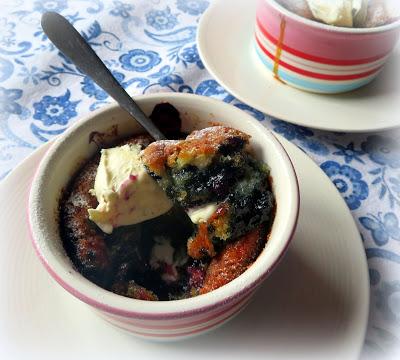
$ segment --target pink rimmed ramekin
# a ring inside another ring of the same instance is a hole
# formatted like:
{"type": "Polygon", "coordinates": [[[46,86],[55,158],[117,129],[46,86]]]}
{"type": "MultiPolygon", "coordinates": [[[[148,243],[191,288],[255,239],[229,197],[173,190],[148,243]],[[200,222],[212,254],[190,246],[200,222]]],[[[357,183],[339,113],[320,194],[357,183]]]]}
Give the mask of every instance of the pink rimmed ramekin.
{"type": "Polygon", "coordinates": [[[168,93],[142,96],[135,98],[140,106],[148,115],[157,103],[166,101],[174,105],[180,112],[183,122],[183,130],[187,132],[209,126],[213,121],[236,128],[251,135],[251,141],[257,157],[270,164],[273,188],[277,203],[276,215],[267,245],[253,265],[240,276],[228,284],[210,293],[183,300],[153,302],[132,299],[117,295],[94,284],[77,272],[64,250],[60,236],[58,212],[60,197],[64,188],[82,163],[99,150],[94,142],[90,142],[91,134],[95,131],[107,134],[111,142],[115,138],[144,132],[140,126],[121,109],[116,105],[109,106],[91,114],[74,125],[56,140],[39,165],[31,187],[29,202],[29,219],[32,241],[37,254],[45,267],[53,278],[70,293],[95,309],[99,315],[112,324],[142,338],[162,340],[173,340],[193,336],[217,327],[233,317],[246,305],[258,286],[262,283],[276,266],[284,254],[295,231],[299,208],[299,193],[296,175],[290,159],[281,145],[267,129],[245,112],[233,106],[205,97],[187,94],[168,93]]]}
{"type": "Polygon", "coordinates": [[[396,44],[400,33],[400,20],[390,24],[374,28],[353,28],[335,27],[304,18],[289,11],[274,0],[257,0],[255,35],[255,45],[258,56],[267,68],[274,73],[275,77],[287,84],[303,90],[320,93],[339,93],[353,90],[369,83],[378,75],[396,44]]]}

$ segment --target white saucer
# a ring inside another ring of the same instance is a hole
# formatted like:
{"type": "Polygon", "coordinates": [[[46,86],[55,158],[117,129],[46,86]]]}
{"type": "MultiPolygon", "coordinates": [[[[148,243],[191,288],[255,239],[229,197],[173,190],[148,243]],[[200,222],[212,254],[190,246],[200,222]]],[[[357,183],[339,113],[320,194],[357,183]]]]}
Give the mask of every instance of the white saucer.
{"type": "Polygon", "coordinates": [[[233,95],[243,102],[271,116],[296,124],[319,129],[350,132],[365,132],[383,130],[400,126],[399,114],[400,110],[400,44],[396,49],[383,71],[378,78],[369,85],[354,92],[338,95],[321,95],[300,91],[282,83],[275,79],[258,58],[253,45],[253,36],[255,17],[255,0],[215,0],[203,15],[199,24],[197,41],[199,53],[205,66],[214,78],[233,95]]]}
{"type": "Polygon", "coordinates": [[[259,290],[251,304],[231,322],[209,334],[178,343],[151,343],[136,339],[112,327],[102,320],[84,304],[74,298],[51,279],[34,254],[28,235],[26,213],[27,197],[33,173],[49,145],[43,146],[16,168],[0,185],[0,359],[95,359],[160,359],[161,350],[163,360],[219,358],[240,359],[264,359],[267,353],[271,359],[291,358],[302,359],[357,359],[364,340],[369,306],[369,287],[367,263],[361,239],[350,212],[334,186],[321,170],[302,152],[283,138],[279,137],[292,159],[299,177],[301,200],[300,218],[297,231],[287,254],[277,269],[259,290]]]}

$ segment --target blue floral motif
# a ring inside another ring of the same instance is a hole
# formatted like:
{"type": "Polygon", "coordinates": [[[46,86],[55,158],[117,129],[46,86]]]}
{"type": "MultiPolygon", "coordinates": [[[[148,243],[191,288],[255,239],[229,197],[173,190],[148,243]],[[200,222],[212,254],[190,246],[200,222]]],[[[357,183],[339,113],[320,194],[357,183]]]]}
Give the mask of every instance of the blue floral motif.
{"type": "Polygon", "coordinates": [[[91,25],[87,31],[87,32],[82,31],[82,35],[88,43],[92,46],[97,46],[104,45],[108,49],[113,51],[117,51],[121,49],[122,45],[118,36],[108,31],[104,31],[96,19],[91,25]],[[101,43],[97,40],[100,36],[101,35],[107,35],[108,38],[102,41],[101,43]]]}
{"type": "MultiPolygon", "coordinates": [[[[82,35],[85,40],[90,43],[92,40],[98,38],[101,34],[103,32],[101,27],[98,21],[96,19],[89,27],[87,31],[88,32],[82,31],[82,35]]],[[[91,45],[100,45],[97,43],[95,44],[91,43],[91,45]]]]}
{"type": "Polygon", "coordinates": [[[359,162],[364,164],[365,162],[359,157],[365,154],[366,153],[362,150],[356,150],[354,147],[354,143],[352,142],[347,145],[348,146],[343,146],[339,144],[332,144],[339,150],[335,152],[332,154],[339,156],[343,156],[345,160],[346,163],[351,163],[351,161],[355,160],[359,162]]]}
{"type": "Polygon", "coordinates": [[[40,0],[34,2],[34,10],[43,13],[49,11],[60,12],[68,7],[67,2],[67,0],[40,0]]]}
{"type": "Polygon", "coordinates": [[[393,191],[397,196],[398,197],[400,197],[400,176],[398,177],[393,177],[389,178],[389,183],[392,185],[391,188],[393,191]]]}
{"type": "Polygon", "coordinates": [[[167,64],[159,69],[159,71],[148,76],[153,79],[157,79],[157,82],[149,85],[142,91],[145,93],[151,88],[157,86],[166,87],[173,91],[177,91],[172,85],[176,84],[181,85],[178,89],[178,91],[181,91],[181,86],[185,86],[183,78],[179,75],[173,72],[176,70],[167,64]]]}
{"type": "Polygon", "coordinates": [[[179,56],[184,62],[189,63],[195,63],[199,68],[200,69],[204,69],[204,66],[201,60],[197,49],[197,45],[195,43],[193,46],[187,47],[183,49],[179,56]]]}
{"type": "Polygon", "coordinates": [[[377,285],[380,281],[381,277],[380,272],[375,269],[371,269],[373,268],[369,269],[370,283],[373,286],[377,285]]]}
{"type": "Polygon", "coordinates": [[[166,7],[165,10],[152,10],[146,14],[146,20],[148,25],[151,26],[157,30],[161,31],[164,30],[173,29],[178,23],[177,16],[171,13],[171,9],[168,7],[166,7]]]}
{"type": "Polygon", "coordinates": [[[299,140],[301,146],[307,150],[312,152],[320,156],[323,156],[329,154],[329,150],[324,144],[317,140],[310,138],[315,134],[309,129],[301,126],[290,124],[284,121],[280,120],[273,119],[271,122],[274,127],[273,130],[279,134],[283,135],[287,139],[291,141],[295,140],[299,140]]]}
{"type": "Polygon", "coordinates": [[[205,80],[200,83],[197,87],[195,91],[195,94],[207,96],[212,96],[222,100],[225,102],[229,103],[233,101],[234,97],[228,93],[225,89],[214,80],[210,79],[211,80],[205,80]]]}
{"type": "Polygon", "coordinates": [[[378,246],[382,246],[388,243],[389,239],[392,238],[395,240],[400,241],[400,232],[399,221],[397,217],[393,212],[390,212],[385,214],[382,219],[382,215],[380,212],[377,217],[369,213],[369,216],[361,217],[360,216],[359,220],[363,227],[370,231],[374,241],[378,246]]]}
{"type": "MultiPolygon", "coordinates": [[[[82,87],[82,91],[90,97],[94,97],[97,101],[90,105],[89,109],[93,110],[97,109],[100,105],[107,103],[105,100],[108,98],[108,94],[101,88],[96,84],[94,82],[89,76],[85,76],[82,82],[81,81],[82,87]]],[[[133,78],[127,81],[124,81],[125,75],[122,73],[115,70],[111,72],[118,82],[125,88],[129,86],[135,82],[138,88],[148,85],[149,81],[144,78],[133,78]]]]}
{"type": "Polygon", "coordinates": [[[77,116],[76,107],[80,100],[76,101],[70,101],[70,97],[71,93],[68,89],[65,94],[59,97],[45,96],[40,101],[33,104],[35,112],[33,116],[34,119],[39,120],[46,126],[50,126],[54,124],[65,125],[68,123],[71,118],[77,116]]]}
{"type": "Polygon", "coordinates": [[[379,187],[379,199],[389,198],[390,207],[394,209],[395,205],[400,205],[400,174],[396,177],[388,177],[388,171],[390,170],[389,166],[382,166],[384,167],[379,167],[369,171],[369,174],[374,175],[374,178],[371,183],[375,187],[379,187]]]}
{"type": "Polygon", "coordinates": [[[14,29],[16,24],[13,22],[8,21],[8,19],[4,17],[0,18],[0,44],[5,46],[7,47],[12,45],[15,44],[15,33],[14,29]]]}
{"type": "MultiPolygon", "coordinates": [[[[187,26],[182,28],[176,29],[172,31],[160,33],[153,33],[145,29],[144,32],[151,40],[156,42],[164,46],[173,46],[167,50],[167,58],[171,60],[175,60],[177,64],[181,61],[179,54],[182,48],[186,45],[195,41],[196,37],[197,26],[187,26]]],[[[182,60],[184,66],[188,66],[186,62],[182,60]]]]}
{"type": "Polygon", "coordinates": [[[198,53],[196,44],[194,44],[194,45],[190,47],[184,48],[180,56],[181,56],[182,59],[189,63],[194,63],[198,61],[199,61],[200,58],[198,53]]]}
{"type": "Polygon", "coordinates": [[[144,31],[147,36],[154,41],[161,44],[166,45],[174,45],[179,49],[187,43],[195,41],[196,35],[196,26],[188,26],[171,31],[167,33],[153,33],[145,29],[144,31]]]}
{"type": "Polygon", "coordinates": [[[273,130],[279,134],[280,134],[286,138],[286,139],[291,141],[295,139],[300,140],[304,140],[308,137],[310,137],[314,135],[312,131],[307,128],[300,126],[290,124],[281,120],[275,120],[275,119],[271,121],[274,126],[273,130]]]}
{"type": "Polygon", "coordinates": [[[366,182],[362,180],[362,176],[359,171],[347,165],[341,165],[333,161],[326,161],[321,166],[322,170],[328,175],[338,190],[344,198],[347,204],[351,210],[355,210],[361,206],[361,201],[367,199],[369,192],[368,186],[366,182]]]}
{"type": "Polygon", "coordinates": [[[324,144],[319,141],[315,139],[307,138],[306,138],[300,142],[303,148],[312,152],[320,156],[325,156],[329,154],[329,149],[324,144]]]}
{"type": "Polygon", "coordinates": [[[179,85],[184,83],[183,78],[176,74],[170,74],[159,78],[159,84],[162,86],[168,86],[172,84],[177,84],[179,85]]]}
{"type": "Polygon", "coordinates": [[[23,84],[27,84],[31,82],[35,85],[38,85],[41,77],[41,74],[36,66],[33,66],[29,69],[28,67],[24,66],[21,69],[20,73],[18,73],[18,76],[21,76],[23,79],[23,84]]]}
{"type": "Polygon", "coordinates": [[[7,118],[9,114],[15,114],[20,115],[22,112],[22,106],[15,101],[21,98],[23,93],[21,89],[6,89],[0,86],[0,119],[7,118]]]}
{"type": "MultiPolygon", "coordinates": [[[[54,86],[58,86],[62,83],[58,75],[65,74],[77,76],[83,76],[75,67],[71,66],[69,59],[65,59],[65,62],[62,62],[60,66],[51,65],[49,66],[51,70],[45,70],[42,74],[40,80],[45,81],[47,81],[49,85],[54,86]]],[[[63,58],[63,56],[60,52],[59,56],[63,58]]]]}
{"type": "Polygon", "coordinates": [[[259,121],[263,121],[265,119],[265,115],[261,112],[245,104],[239,103],[234,105],[235,106],[238,108],[247,112],[259,121]]]}
{"type": "Polygon", "coordinates": [[[376,303],[377,308],[381,311],[384,317],[389,321],[400,323],[400,281],[394,281],[392,282],[382,282],[380,289],[375,291],[376,303]]]}
{"type": "Polygon", "coordinates": [[[197,88],[196,90],[196,94],[200,95],[211,96],[225,94],[226,90],[214,80],[206,80],[202,82],[201,82],[197,88]]]}
{"type": "Polygon", "coordinates": [[[130,71],[145,72],[150,70],[161,62],[161,59],[158,53],[153,51],[147,51],[140,49],[135,49],[129,51],[129,52],[120,56],[119,59],[122,65],[122,68],[130,71]]]}
{"type": "Polygon", "coordinates": [[[14,70],[14,66],[13,63],[5,59],[1,58],[0,59],[0,82],[2,82],[8,79],[12,74],[14,70]]]}
{"type": "Polygon", "coordinates": [[[177,0],[176,3],[178,9],[182,11],[191,15],[196,16],[202,14],[207,8],[209,4],[209,2],[208,1],[200,0],[177,0]]]}
{"type": "Polygon", "coordinates": [[[369,158],[376,163],[382,165],[387,165],[393,168],[400,168],[400,142],[393,139],[389,137],[378,135],[372,135],[367,138],[367,141],[362,143],[362,148],[365,152],[369,154],[369,158]]]}
{"type": "MultiPolygon", "coordinates": [[[[87,76],[86,75],[81,83],[83,85],[82,87],[82,91],[90,97],[94,97],[97,100],[104,100],[108,98],[108,94],[101,88],[96,84],[94,82],[90,77],[87,76]]],[[[112,72],[113,76],[117,79],[117,81],[121,83],[124,79],[125,75],[119,72],[115,71],[112,72]]]]}
{"type": "Polygon", "coordinates": [[[121,2],[121,1],[114,0],[113,3],[114,3],[114,7],[111,11],[110,9],[110,14],[117,17],[119,16],[123,18],[127,18],[131,15],[130,14],[129,12],[134,9],[134,6],[130,4],[121,2]]]}

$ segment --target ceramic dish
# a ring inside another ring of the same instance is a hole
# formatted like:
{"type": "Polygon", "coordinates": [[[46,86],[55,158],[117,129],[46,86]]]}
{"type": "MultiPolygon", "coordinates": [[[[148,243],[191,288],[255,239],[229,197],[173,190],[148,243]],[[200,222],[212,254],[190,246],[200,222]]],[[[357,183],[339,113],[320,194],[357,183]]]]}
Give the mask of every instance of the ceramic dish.
{"type": "Polygon", "coordinates": [[[290,85],[303,90],[321,93],[338,93],[353,90],[369,83],[379,74],[397,42],[400,31],[400,20],[390,24],[374,28],[348,28],[331,26],[304,18],[287,10],[274,0],[258,0],[256,9],[255,40],[255,45],[257,53],[263,63],[279,79],[290,85]]]}
{"type": "Polygon", "coordinates": [[[278,137],[293,161],[299,180],[301,199],[301,208],[297,230],[286,255],[280,265],[260,288],[247,308],[228,324],[208,334],[181,342],[169,343],[158,343],[143,341],[124,333],[102,321],[90,308],[74,297],[69,295],[49,276],[35,255],[29,240],[26,212],[26,208],[31,180],[40,161],[49,148],[48,143],[31,155],[0,183],[0,229],[1,233],[0,252],[0,357],[4,359],[16,359],[67,360],[84,358],[101,360],[142,358],[150,360],[158,360],[161,353],[164,360],[219,358],[264,360],[267,354],[272,359],[358,359],[363,342],[368,316],[369,284],[365,253],[359,233],[349,210],[332,183],[311,159],[284,138],[278,137]]]}
{"type": "Polygon", "coordinates": [[[94,284],[79,274],[72,265],[63,248],[60,236],[57,216],[60,194],[77,169],[77,165],[94,154],[98,149],[96,144],[89,141],[94,131],[109,134],[110,140],[144,132],[125,112],[116,105],[99,110],[76,124],[60,137],[56,141],[40,164],[33,182],[30,195],[29,212],[30,225],[34,247],[43,264],[56,281],[73,295],[96,309],[109,321],[139,336],[152,339],[175,339],[199,334],[223,323],[239,312],[248,302],[257,287],[274,269],[282,257],[294,232],[298,215],[299,199],[297,180],[291,162],[283,148],[273,135],[249,115],[234,107],[210,98],[187,94],[167,93],[169,94],[155,94],[136,98],[139,105],[148,115],[157,103],[165,101],[170,103],[178,109],[182,117],[183,132],[189,132],[209,126],[212,121],[235,128],[251,135],[251,142],[257,157],[269,165],[277,207],[275,217],[266,247],[254,263],[243,274],[226,285],[209,293],[192,298],[181,300],[152,302],[126,298],[105,290],[94,284]]]}
{"type": "Polygon", "coordinates": [[[198,30],[198,47],[201,58],[206,68],[224,88],[241,101],[269,115],[296,124],[326,130],[352,132],[365,132],[391,129],[400,126],[400,119],[394,115],[400,113],[400,66],[400,45],[396,47],[378,78],[369,84],[355,91],[335,95],[317,94],[298,90],[275,79],[273,75],[260,60],[254,47],[254,27],[256,16],[256,0],[231,0],[228,7],[225,1],[215,0],[201,18],[198,30]]]}

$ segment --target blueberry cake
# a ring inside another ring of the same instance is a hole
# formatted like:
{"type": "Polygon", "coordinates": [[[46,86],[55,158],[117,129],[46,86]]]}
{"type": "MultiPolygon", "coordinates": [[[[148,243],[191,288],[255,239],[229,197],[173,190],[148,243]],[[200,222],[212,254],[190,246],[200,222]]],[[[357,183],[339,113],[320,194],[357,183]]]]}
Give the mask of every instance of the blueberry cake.
{"type": "Polygon", "coordinates": [[[187,136],[181,133],[181,122],[179,113],[171,104],[159,104],[154,108],[151,118],[164,133],[175,140],[153,142],[149,136],[141,135],[123,139],[115,144],[104,144],[98,140],[99,152],[79,169],[66,188],[59,205],[60,233],[64,247],[75,267],[82,275],[103,288],[123,296],[149,301],[182,299],[207,293],[226,284],[242,274],[257,258],[265,246],[275,213],[275,200],[272,192],[268,167],[252,155],[248,135],[229,127],[217,126],[193,132],[187,136]],[[93,191],[101,158],[100,150],[126,144],[139,147],[142,161],[148,175],[160,186],[167,197],[180,207],[175,206],[161,215],[138,223],[115,227],[111,233],[106,233],[89,218],[89,210],[97,207],[99,203],[93,191]],[[187,212],[191,217],[182,216],[182,211],[187,212]]]}
{"type": "Polygon", "coordinates": [[[241,236],[262,223],[271,221],[274,200],[268,179],[269,175],[267,166],[253,157],[248,150],[249,142],[249,136],[237,130],[222,126],[215,126],[192,132],[185,140],[175,141],[160,141],[150,144],[143,152],[142,159],[149,172],[170,198],[188,210],[212,203],[216,203],[215,210],[208,219],[197,224],[195,232],[188,242],[188,254],[193,258],[213,257],[218,249],[225,243],[241,236]]]}

